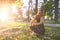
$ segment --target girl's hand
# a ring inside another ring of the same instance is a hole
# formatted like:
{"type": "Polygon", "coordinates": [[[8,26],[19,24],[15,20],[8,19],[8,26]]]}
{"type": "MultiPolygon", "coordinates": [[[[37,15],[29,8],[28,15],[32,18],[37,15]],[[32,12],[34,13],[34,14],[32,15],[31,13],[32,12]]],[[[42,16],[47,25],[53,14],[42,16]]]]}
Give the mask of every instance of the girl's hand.
{"type": "Polygon", "coordinates": [[[34,26],[38,24],[35,22],[31,24],[33,25],[31,26],[34,26]]]}

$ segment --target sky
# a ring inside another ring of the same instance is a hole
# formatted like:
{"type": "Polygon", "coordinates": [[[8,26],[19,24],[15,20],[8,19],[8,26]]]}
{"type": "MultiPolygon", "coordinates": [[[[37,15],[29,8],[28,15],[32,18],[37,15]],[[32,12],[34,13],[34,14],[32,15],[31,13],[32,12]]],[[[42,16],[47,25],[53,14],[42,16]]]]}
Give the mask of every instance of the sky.
{"type": "MultiPolygon", "coordinates": [[[[23,15],[25,18],[26,14],[25,16],[27,9],[28,11],[28,7],[29,5],[28,4],[29,0],[23,0],[24,5],[23,6],[22,11],[23,9],[23,15]]],[[[42,0],[38,0],[38,4],[39,2],[38,7],[38,9],[41,5],[41,3],[39,3],[44,1],[42,0]]],[[[34,8],[35,0],[31,0],[34,2],[32,4],[34,8]]]]}
{"type": "MultiPolygon", "coordinates": [[[[23,0],[24,6],[28,9],[29,4],[28,6],[28,4],[29,0],[23,0]]],[[[41,6],[41,2],[43,2],[43,0],[38,0],[38,6],[41,6]]],[[[34,2],[31,4],[35,4],[35,0],[31,0],[34,2]]]]}

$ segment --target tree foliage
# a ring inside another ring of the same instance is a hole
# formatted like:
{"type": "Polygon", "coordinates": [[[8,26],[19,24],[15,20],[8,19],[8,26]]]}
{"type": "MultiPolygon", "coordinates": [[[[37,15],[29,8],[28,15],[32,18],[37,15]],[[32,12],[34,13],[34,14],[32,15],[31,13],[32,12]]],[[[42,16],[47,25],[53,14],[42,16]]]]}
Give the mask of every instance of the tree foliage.
{"type": "Polygon", "coordinates": [[[15,5],[17,8],[21,8],[23,5],[23,4],[22,0],[17,1],[19,0],[17,0],[11,4],[15,5]]]}
{"type": "Polygon", "coordinates": [[[53,0],[49,0],[51,1],[44,2],[42,6],[43,10],[44,8],[44,13],[48,12],[50,16],[51,14],[54,9],[54,1],[53,0]]]}

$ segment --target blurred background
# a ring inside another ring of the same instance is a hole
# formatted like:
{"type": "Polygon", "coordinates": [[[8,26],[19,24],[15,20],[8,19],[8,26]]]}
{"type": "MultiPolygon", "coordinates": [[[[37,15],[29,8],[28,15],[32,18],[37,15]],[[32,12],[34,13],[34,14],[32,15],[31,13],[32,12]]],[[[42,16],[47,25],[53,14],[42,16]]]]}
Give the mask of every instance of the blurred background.
{"type": "Polygon", "coordinates": [[[0,40],[43,40],[41,39],[46,40],[60,40],[60,0],[0,0],[0,40]],[[37,12],[38,7],[39,8],[42,8],[44,13],[44,23],[46,31],[44,37],[43,38],[31,35],[31,33],[29,32],[30,28],[29,30],[30,24],[29,25],[30,21],[37,12]]]}
{"type": "Polygon", "coordinates": [[[8,19],[11,20],[18,21],[22,21],[26,22],[24,21],[28,22],[33,18],[31,17],[37,13],[37,9],[40,8],[42,8],[44,12],[45,23],[58,23],[59,24],[60,17],[59,19],[60,15],[60,1],[58,0],[57,1],[53,0],[1,0],[0,3],[0,11],[1,9],[0,13],[0,17],[1,21],[8,20],[8,19]],[[9,17],[8,18],[8,16],[9,16],[9,17]]]}

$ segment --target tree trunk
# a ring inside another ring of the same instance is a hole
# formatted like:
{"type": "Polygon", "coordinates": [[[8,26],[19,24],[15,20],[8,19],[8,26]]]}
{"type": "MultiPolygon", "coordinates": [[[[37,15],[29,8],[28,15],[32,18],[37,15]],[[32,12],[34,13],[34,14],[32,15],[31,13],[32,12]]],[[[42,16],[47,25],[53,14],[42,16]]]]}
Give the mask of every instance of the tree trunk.
{"type": "Polygon", "coordinates": [[[60,0],[55,0],[55,23],[59,22],[58,21],[58,1],[60,0]]]}
{"type": "Polygon", "coordinates": [[[30,15],[29,17],[30,13],[30,9],[32,0],[29,0],[28,12],[28,23],[30,20],[30,15]]]}
{"type": "Polygon", "coordinates": [[[39,0],[36,0],[36,11],[35,12],[37,13],[38,1],[39,0]]]}

